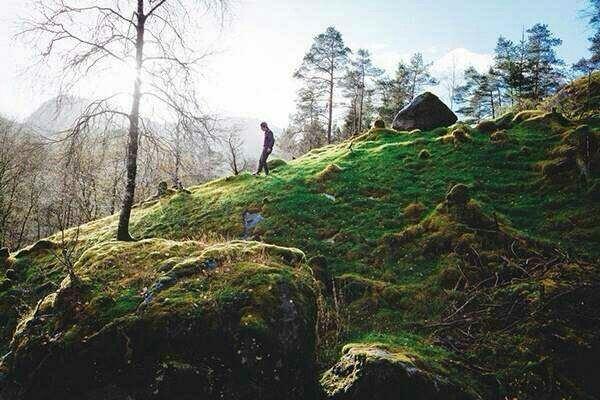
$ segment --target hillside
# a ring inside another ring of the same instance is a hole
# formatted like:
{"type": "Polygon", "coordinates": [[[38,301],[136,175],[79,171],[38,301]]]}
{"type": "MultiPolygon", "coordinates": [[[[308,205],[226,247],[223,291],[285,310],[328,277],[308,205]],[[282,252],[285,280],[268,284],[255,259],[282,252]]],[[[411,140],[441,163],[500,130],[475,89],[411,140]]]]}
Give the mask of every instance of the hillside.
{"type": "Polygon", "coordinates": [[[194,385],[194,376],[203,376],[203,389],[194,395],[216,398],[312,398],[317,392],[329,399],[391,398],[399,393],[416,398],[520,398],[600,398],[600,387],[594,373],[600,353],[600,271],[597,266],[600,259],[600,126],[571,121],[553,112],[525,111],[481,124],[475,129],[460,125],[427,132],[374,129],[350,141],[317,149],[289,163],[277,161],[272,176],[256,177],[246,174],[221,179],[136,206],[131,231],[139,243],[112,242],[117,220],[114,215],[68,232],[68,240],[77,240],[74,277],[67,277],[60,253],[72,243],[55,236],[7,258],[0,279],[1,337],[5,393],[21,393],[23,398],[51,398],[55,393],[120,398],[130,395],[169,398],[194,385]],[[243,213],[260,214],[263,219],[254,227],[244,227],[243,213]],[[92,373],[86,366],[90,359],[96,363],[92,373]]]}

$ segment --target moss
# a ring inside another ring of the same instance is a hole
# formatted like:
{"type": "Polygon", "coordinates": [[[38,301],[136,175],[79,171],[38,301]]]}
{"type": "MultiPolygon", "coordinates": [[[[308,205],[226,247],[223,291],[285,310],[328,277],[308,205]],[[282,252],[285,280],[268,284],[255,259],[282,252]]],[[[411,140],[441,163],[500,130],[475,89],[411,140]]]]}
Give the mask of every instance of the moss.
{"type": "Polygon", "coordinates": [[[491,134],[490,137],[491,142],[495,143],[496,144],[505,144],[510,140],[508,134],[506,130],[498,130],[491,134]]]}
{"type": "Polygon", "coordinates": [[[284,160],[279,158],[276,158],[269,160],[267,163],[269,170],[275,170],[287,165],[287,162],[284,160]]]}
{"type": "Polygon", "coordinates": [[[475,129],[482,133],[484,133],[488,134],[493,132],[497,130],[497,126],[495,122],[490,120],[484,120],[477,124],[476,128],[475,129]]]}
{"type": "MultiPolygon", "coordinates": [[[[182,360],[195,368],[209,367],[220,380],[218,390],[243,393],[269,388],[276,394],[298,389],[308,396],[314,357],[315,290],[309,270],[299,263],[305,258],[301,251],[255,242],[204,243],[195,241],[180,242],[161,239],[149,239],[138,242],[109,242],[93,246],[85,252],[74,267],[81,283],[76,285],[65,279],[59,290],[45,297],[16,328],[12,346],[12,362],[15,367],[13,379],[19,382],[32,365],[44,362],[47,368],[27,376],[32,393],[61,394],[68,388],[70,393],[83,394],[102,386],[104,381],[136,395],[149,394],[153,387],[155,369],[166,355],[182,360]],[[237,382],[235,376],[263,377],[270,374],[270,378],[258,388],[244,387],[244,378],[237,382]],[[51,351],[59,357],[44,357],[49,345],[43,343],[45,337],[54,337],[51,351]],[[236,358],[225,358],[231,351],[250,360],[240,366],[236,358]],[[128,378],[144,383],[132,389],[126,383],[128,378]],[[178,260],[171,269],[163,268],[166,260],[178,260]],[[59,370],[59,379],[48,372],[59,370]],[[214,260],[208,266],[203,260],[214,260]]],[[[195,380],[184,380],[188,393],[209,393],[195,374],[195,380]]]]}
{"type": "Polygon", "coordinates": [[[403,211],[403,215],[410,221],[416,221],[420,220],[420,219],[426,210],[426,207],[421,203],[412,203],[405,207],[403,211]]]}
{"type": "Polygon", "coordinates": [[[335,164],[331,164],[321,171],[315,176],[315,180],[318,182],[322,183],[329,180],[333,178],[341,172],[342,172],[342,168],[335,164]]]}
{"type": "Polygon", "coordinates": [[[27,257],[43,255],[55,250],[58,249],[58,244],[50,240],[43,239],[37,242],[32,245],[25,248],[19,251],[14,254],[14,258],[18,259],[27,257]]]}
{"type": "Polygon", "coordinates": [[[518,124],[531,119],[535,117],[540,117],[546,114],[545,113],[544,111],[536,110],[525,110],[516,114],[513,118],[512,123],[514,124],[518,124]]]}
{"type": "MultiPolygon", "coordinates": [[[[443,313],[453,301],[459,306],[468,300],[467,292],[492,274],[492,278],[478,287],[487,287],[497,279],[524,279],[510,247],[522,257],[548,257],[548,248],[559,248],[573,259],[595,260],[599,257],[600,211],[592,190],[600,178],[593,167],[587,182],[576,179],[575,137],[570,133],[576,125],[565,125],[555,116],[512,125],[513,114],[508,125],[495,119],[510,139],[501,146],[491,142],[490,135],[473,129],[458,129],[468,134],[468,141],[459,141],[446,127],[414,136],[387,129],[373,129],[352,141],[316,149],[280,168],[275,179],[263,180],[259,186],[246,173],[231,179],[216,180],[134,210],[131,228],[135,237],[152,239],[125,246],[112,241],[117,221],[116,215],[87,224],[80,228],[81,250],[87,250],[78,265],[80,275],[90,280],[91,290],[82,300],[85,315],[95,315],[98,327],[88,318],[73,331],[72,342],[102,328],[107,321],[126,319],[133,325],[141,314],[144,318],[170,316],[172,322],[202,314],[207,327],[218,326],[221,316],[235,316],[233,325],[246,320],[248,331],[261,336],[270,317],[255,310],[274,305],[276,297],[268,295],[267,287],[287,286],[313,279],[303,263],[304,257],[322,257],[321,270],[313,268],[325,295],[324,303],[332,302],[333,282],[343,284],[348,303],[339,302],[340,325],[327,332],[327,345],[319,345],[319,358],[333,362],[333,353],[358,333],[375,337],[385,335],[391,341],[411,331],[422,337],[433,333],[426,327],[448,315],[443,313]],[[279,247],[269,248],[255,242],[234,243],[242,231],[240,215],[246,210],[257,210],[266,218],[257,229],[257,237],[279,247]],[[144,310],[137,310],[151,288],[172,271],[177,280],[156,292],[144,310]],[[466,200],[444,201],[449,189],[462,182],[469,184],[466,200]],[[571,163],[565,171],[545,169],[551,179],[540,179],[544,165],[565,158],[571,163]],[[404,218],[403,207],[418,202],[426,210],[417,218],[404,218]],[[204,268],[206,261],[217,261],[217,268],[204,268]],[[317,179],[326,170],[332,170],[321,183],[317,179]],[[423,150],[431,155],[427,160],[418,157],[423,150]],[[460,151],[446,144],[459,144],[460,151]],[[322,193],[336,197],[335,203],[322,193]]],[[[3,351],[14,332],[17,298],[31,308],[54,289],[47,289],[59,284],[65,273],[49,251],[10,260],[17,277],[12,287],[0,292],[0,313],[8,322],[2,336],[3,351]]],[[[475,326],[484,346],[450,356],[454,362],[489,363],[489,372],[506,378],[526,365],[515,351],[548,336],[537,322],[513,337],[493,334],[491,319],[484,326],[475,326]],[[499,362],[512,357],[516,360],[514,369],[499,362]]],[[[549,282],[562,282],[558,277],[547,277],[546,285],[533,279],[505,296],[520,294],[527,302],[539,300],[539,287],[556,290],[549,282]]],[[[579,322],[569,321],[568,329],[585,330],[579,322]]],[[[434,336],[441,341],[461,334],[457,330],[446,336],[434,336]]],[[[589,121],[589,133],[597,134],[597,122],[589,121]]],[[[544,352],[532,349],[522,353],[532,357],[544,352]]],[[[551,354],[547,365],[559,365],[551,354]]],[[[577,304],[579,293],[568,301],[577,304]]],[[[501,301],[512,304],[510,296],[501,301]]],[[[544,376],[538,369],[532,375],[544,376]]]]}
{"type": "Polygon", "coordinates": [[[459,124],[449,129],[449,133],[443,136],[437,138],[436,141],[443,143],[452,143],[456,146],[460,145],[460,144],[472,141],[472,138],[470,133],[470,129],[465,125],[459,124]]]}
{"type": "Polygon", "coordinates": [[[554,95],[544,100],[540,107],[546,111],[557,110],[572,119],[584,119],[597,116],[597,111],[600,107],[600,72],[596,71],[590,77],[586,76],[581,77],[565,86],[554,95]]]}
{"type": "Polygon", "coordinates": [[[431,153],[426,149],[424,149],[420,151],[418,156],[420,160],[421,159],[427,159],[431,158],[431,153]]]}

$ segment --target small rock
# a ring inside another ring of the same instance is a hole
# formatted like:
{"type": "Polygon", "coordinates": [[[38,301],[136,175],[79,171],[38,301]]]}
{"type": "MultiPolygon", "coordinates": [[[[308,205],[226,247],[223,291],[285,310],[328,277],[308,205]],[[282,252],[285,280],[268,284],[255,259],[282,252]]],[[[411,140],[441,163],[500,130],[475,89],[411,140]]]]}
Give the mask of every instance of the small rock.
{"type": "Polygon", "coordinates": [[[326,193],[322,193],[322,195],[333,202],[337,201],[336,200],[336,197],[332,195],[326,193]]]}
{"type": "Polygon", "coordinates": [[[248,238],[252,229],[256,227],[260,222],[264,220],[264,217],[259,213],[251,213],[248,211],[244,211],[243,216],[242,214],[243,219],[244,233],[243,237],[248,238]]]}
{"type": "Polygon", "coordinates": [[[469,191],[469,187],[463,184],[457,184],[452,187],[446,196],[446,200],[450,205],[454,205],[463,206],[468,202],[470,198],[469,191]]]}

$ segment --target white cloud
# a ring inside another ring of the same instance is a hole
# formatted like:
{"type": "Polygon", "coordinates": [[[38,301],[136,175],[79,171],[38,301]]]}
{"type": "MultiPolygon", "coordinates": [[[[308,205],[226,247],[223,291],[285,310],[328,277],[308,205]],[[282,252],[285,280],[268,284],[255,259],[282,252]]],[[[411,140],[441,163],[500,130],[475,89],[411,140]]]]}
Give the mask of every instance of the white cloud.
{"type": "Polygon", "coordinates": [[[471,66],[480,72],[485,72],[493,65],[493,55],[486,53],[476,53],[464,48],[457,48],[448,52],[438,59],[433,62],[431,69],[431,73],[440,83],[439,85],[429,88],[429,90],[439,96],[445,103],[450,104],[450,97],[448,88],[448,84],[454,71],[456,79],[456,85],[460,85],[463,81],[464,71],[471,66]]]}
{"type": "Polygon", "coordinates": [[[434,62],[431,69],[432,73],[437,77],[440,77],[452,71],[453,67],[462,74],[468,67],[472,66],[480,72],[486,71],[493,64],[493,55],[486,53],[476,53],[464,48],[457,48],[445,54],[434,62]]]}

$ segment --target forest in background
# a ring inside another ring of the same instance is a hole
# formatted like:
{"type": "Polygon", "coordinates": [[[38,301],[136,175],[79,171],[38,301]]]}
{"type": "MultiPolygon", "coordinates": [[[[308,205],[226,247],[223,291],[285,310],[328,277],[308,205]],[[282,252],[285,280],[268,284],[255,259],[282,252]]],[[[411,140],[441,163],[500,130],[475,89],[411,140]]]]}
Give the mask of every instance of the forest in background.
{"type": "MultiPolygon", "coordinates": [[[[561,42],[546,25],[539,23],[524,31],[522,38],[510,39],[500,36],[495,50],[493,66],[487,71],[450,69],[443,79],[435,79],[430,72],[431,64],[418,52],[408,62],[400,61],[396,70],[391,74],[374,65],[368,49],[351,50],[344,43],[342,35],[333,26],[318,36],[292,76],[303,84],[297,95],[297,108],[277,142],[278,152],[285,158],[297,157],[315,148],[347,139],[368,129],[375,119],[382,118],[389,124],[397,112],[411,102],[418,94],[434,85],[442,85],[451,100],[449,106],[468,123],[514,111],[543,106],[553,108],[561,104],[544,104],[546,99],[575,77],[592,74],[600,66],[600,1],[592,0],[588,10],[590,27],[595,31],[590,40],[590,55],[572,66],[565,64],[556,54],[561,42]]],[[[127,192],[123,190],[127,177],[131,136],[127,134],[129,117],[122,110],[114,110],[107,98],[86,103],[70,123],[70,128],[59,132],[42,132],[30,126],[0,118],[0,247],[17,249],[49,235],[120,211],[127,192]]],[[[132,204],[152,196],[160,182],[168,182],[175,188],[199,184],[227,173],[235,174],[254,168],[256,161],[243,152],[244,141],[235,125],[223,126],[218,116],[206,114],[198,106],[194,93],[170,93],[162,89],[167,83],[162,73],[173,73],[169,68],[150,71],[160,78],[159,93],[162,101],[173,110],[174,122],[162,123],[143,118],[136,136],[139,140],[138,173],[132,204]]],[[[73,99],[62,93],[56,99],[56,111],[73,99]]],[[[25,30],[54,34],[45,26],[27,25],[25,30]]],[[[597,105],[588,102],[577,117],[597,111],[597,105]]],[[[104,60],[94,52],[82,54],[92,63],[104,60]]],[[[186,66],[181,87],[186,88],[185,79],[190,79],[194,71],[186,66]]],[[[120,37],[112,32],[109,40],[119,41],[120,37]]]]}

